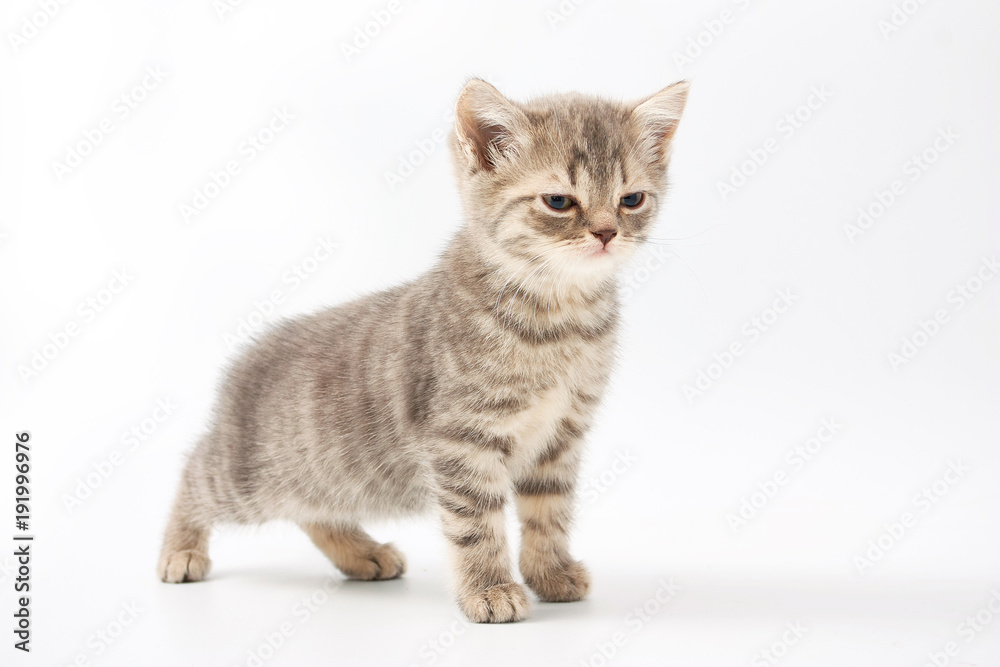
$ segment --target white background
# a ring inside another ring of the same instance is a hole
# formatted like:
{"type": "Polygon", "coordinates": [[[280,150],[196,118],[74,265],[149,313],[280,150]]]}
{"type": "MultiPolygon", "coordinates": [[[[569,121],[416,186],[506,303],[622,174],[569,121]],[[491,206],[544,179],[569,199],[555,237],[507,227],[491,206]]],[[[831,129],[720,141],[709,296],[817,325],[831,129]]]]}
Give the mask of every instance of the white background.
{"type": "Polygon", "coordinates": [[[998,452],[1000,285],[983,263],[1000,251],[995,190],[1000,165],[997,43],[1000,6],[984,0],[909,3],[888,35],[894,1],[610,2],[559,3],[402,1],[400,11],[355,55],[342,51],[387,3],[250,0],[221,16],[212,0],[102,0],[71,2],[46,19],[35,2],[15,0],[0,11],[0,330],[3,450],[0,480],[0,539],[13,545],[13,434],[30,430],[33,456],[32,653],[13,650],[12,546],[0,548],[0,661],[5,665],[254,665],[393,665],[898,665],[1000,665],[1000,619],[971,632],[963,619],[992,620],[1000,606],[998,452]],[[450,598],[444,547],[433,518],[372,529],[407,553],[411,570],[399,582],[346,583],[295,527],[222,530],[212,543],[213,575],[205,584],[167,587],[154,576],[160,539],[185,453],[205,426],[222,367],[232,355],[225,339],[276,289],[282,317],[308,312],[410,278],[430,266],[460,222],[448,157],[440,142],[459,88],[473,74],[489,79],[514,99],[570,89],[633,100],[686,76],[694,83],[674,152],[672,194],[656,232],[660,239],[684,239],[642,257],[624,276],[631,281],[620,367],[590,445],[574,549],[590,565],[595,585],[588,601],[567,605],[535,604],[531,620],[511,626],[467,626],[450,598]],[[180,210],[232,159],[241,171],[187,222],[180,210]],[[249,161],[239,147],[284,107],[295,118],[249,161]],[[753,341],[743,326],[769,309],[779,290],[791,291],[795,303],[753,341]],[[801,466],[786,458],[831,418],[844,426],[801,466]],[[113,127],[68,175],[55,169],[104,119],[113,127]],[[946,320],[895,368],[890,358],[940,309],[946,320]],[[847,233],[861,206],[882,213],[861,235],[847,233]],[[719,194],[735,169],[753,172],[735,192],[719,194]],[[326,261],[308,260],[327,237],[341,245],[326,261]],[[385,179],[412,158],[419,165],[392,189],[385,179]],[[700,370],[715,377],[703,395],[687,400],[700,370]],[[896,199],[882,212],[872,203],[898,179],[896,199]],[[744,500],[758,505],[744,526],[731,525],[744,500]],[[316,269],[297,287],[285,277],[296,265],[316,269]],[[760,166],[745,162],[770,139],[775,149],[760,166]],[[159,399],[177,406],[161,423],[150,421],[159,399]],[[103,291],[122,269],[132,278],[118,294],[103,291]],[[147,66],[165,73],[161,82],[141,90],[147,66]],[[122,435],[134,428],[149,432],[130,450],[122,435]],[[122,118],[121,95],[144,98],[122,118]],[[744,346],[731,365],[722,353],[735,341],[744,346]],[[106,299],[101,313],[89,315],[87,299],[106,299]],[[799,113],[794,133],[781,119],[799,113]],[[927,150],[925,171],[911,162],[927,150]],[[955,296],[967,282],[972,300],[955,296]]]}

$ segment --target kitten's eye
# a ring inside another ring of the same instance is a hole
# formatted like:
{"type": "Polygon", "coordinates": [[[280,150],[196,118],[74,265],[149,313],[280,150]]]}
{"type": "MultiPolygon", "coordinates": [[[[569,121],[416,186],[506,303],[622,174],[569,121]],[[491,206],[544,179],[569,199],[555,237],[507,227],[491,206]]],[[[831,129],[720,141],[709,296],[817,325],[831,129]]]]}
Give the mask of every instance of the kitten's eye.
{"type": "Polygon", "coordinates": [[[627,208],[635,208],[642,204],[644,200],[644,193],[638,192],[623,196],[620,201],[623,206],[627,208]]]}
{"type": "Polygon", "coordinates": [[[575,202],[569,197],[562,195],[543,195],[542,198],[546,205],[553,210],[562,211],[567,210],[573,206],[575,202]]]}

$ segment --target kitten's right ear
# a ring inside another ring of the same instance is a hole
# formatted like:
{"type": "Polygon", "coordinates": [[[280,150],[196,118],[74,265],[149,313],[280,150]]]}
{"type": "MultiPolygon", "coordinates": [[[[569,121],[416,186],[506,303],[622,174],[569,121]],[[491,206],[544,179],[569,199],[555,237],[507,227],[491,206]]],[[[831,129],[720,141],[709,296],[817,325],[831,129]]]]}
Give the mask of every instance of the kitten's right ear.
{"type": "Polygon", "coordinates": [[[455,131],[461,153],[471,166],[489,171],[495,170],[500,163],[517,151],[516,136],[526,120],[524,113],[490,84],[480,79],[472,79],[464,87],[457,102],[455,131]]]}
{"type": "Polygon", "coordinates": [[[642,151],[654,162],[664,162],[670,157],[670,142],[676,131],[688,97],[689,85],[688,81],[680,81],[669,86],[643,101],[634,109],[633,114],[638,123],[644,140],[641,144],[642,151]]]}

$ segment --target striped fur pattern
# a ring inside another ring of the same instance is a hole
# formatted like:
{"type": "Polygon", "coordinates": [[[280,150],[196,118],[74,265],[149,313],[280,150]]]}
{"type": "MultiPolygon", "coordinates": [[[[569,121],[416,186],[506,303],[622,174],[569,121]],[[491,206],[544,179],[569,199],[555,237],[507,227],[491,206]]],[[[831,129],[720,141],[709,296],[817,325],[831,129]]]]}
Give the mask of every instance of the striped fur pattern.
{"type": "Polygon", "coordinates": [[[451,146],[466,221],[433,269],[410,283],[274,327],[234,362],[222,389],[212,426],[188,458],[165,537],[158,573],[165,582],[199,581],[209,572],[208,534],[219,523],[257,524],[277,518],[297,522],[332,563],[349,577],[366,580],[392,579],[405,573],[405,558],[393,545],[376,543],[362,528],[366,522],[436,510],[449,545],[458,604],[470,620],[480,622],[518,621],[530,613],[525,587],[514,579],[504,512],[515,508],[521,524],[520,572],[527,587],[543,602],[583,599],[590,585],[586,569],[569,554],[569,534],[582,440],[596,418],[615,355],[619,308],[614,274],[644,240],[664,195],[670,145],[687,97],[687,83],[677,83],[638,103],[623,103],[569,93],[515,104],[482,80],[471,80],[460,94],[451,146]],[[558,211],[546,204],[545,195],[564,195],[573,205],[558,211]],[[625,208],[621,197],[641,192],[641,205],[625,208]]]}

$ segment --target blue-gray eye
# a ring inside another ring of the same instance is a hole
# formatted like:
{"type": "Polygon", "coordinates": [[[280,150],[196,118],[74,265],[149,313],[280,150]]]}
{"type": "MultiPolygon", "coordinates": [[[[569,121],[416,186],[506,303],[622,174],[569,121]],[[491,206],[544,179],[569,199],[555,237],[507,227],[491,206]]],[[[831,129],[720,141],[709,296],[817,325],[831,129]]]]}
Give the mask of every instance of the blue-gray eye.
{"type": "Polygon", "coordinates": [[[542,198],[548,207],[554,210],[563,211],[572,207],[574,203],[572,199],[566,196],[560,195],[543,195],[542,198]]]}
{"type": "Polygon", "coordinates": [[[635,208],[642,204],[644,200],[644,194],[641,192],[637,192],[621,197],[621,205],[627,208],[635,208]]]}

